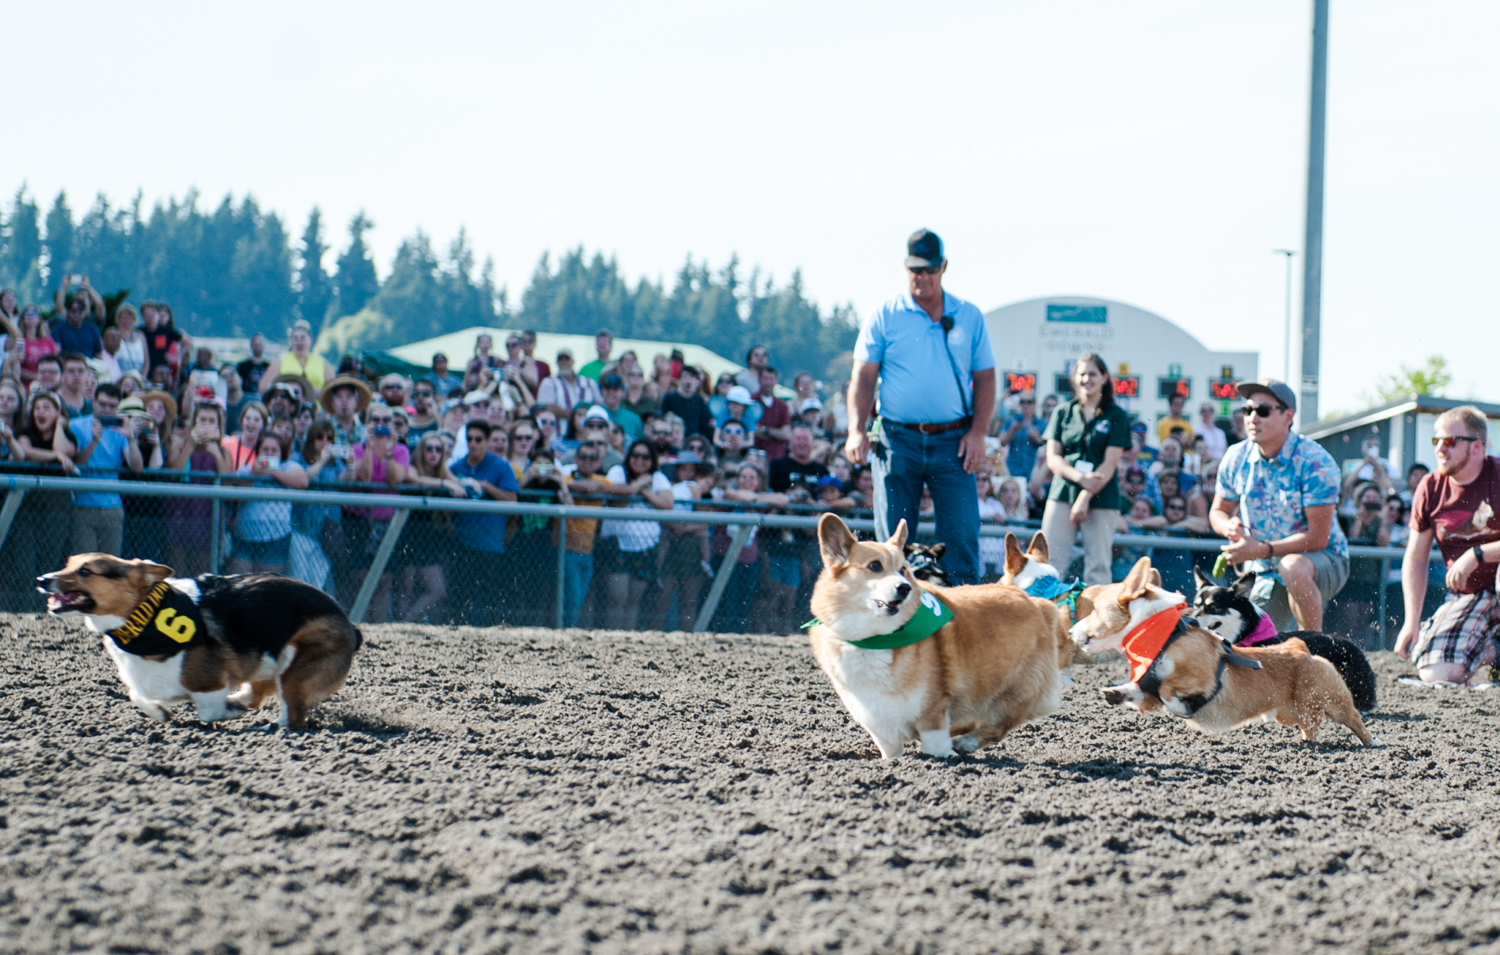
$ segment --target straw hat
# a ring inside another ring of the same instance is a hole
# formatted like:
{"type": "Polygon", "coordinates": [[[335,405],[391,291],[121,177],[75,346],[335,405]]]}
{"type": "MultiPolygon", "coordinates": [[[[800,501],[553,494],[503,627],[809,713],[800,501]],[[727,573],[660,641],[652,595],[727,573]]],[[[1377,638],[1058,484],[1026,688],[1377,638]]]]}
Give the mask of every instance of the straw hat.
{"type": "Polygon", "coordinates": [[[272,388],[279,384],[285,383],[296,387],[302,401],[315,401],[318,391],[305,376],[290,373],[286,374],[280,374],[270,379],[261,379],[260,396],[268,396],[272,388]]]}
{"type": "Polygon", "coordinates": [[[361,378],[346,375],[337,377],[326,383],[319,397],[319,403],[327,413],[333,414],[332,398],[335,391],[345,386],[355,388],[358,398],[357,414],[363,414],[367,409],[371,401],[372,393],[370,386],[361,378]]]}
{"type": "Polygon", "coordinates": [[[167,411],[166,423],[170,426],[176,422],[178,415],[178,405],[176,399],[168,392],[158,389],[152,389],[139,394],[143,407],[147,406],[152,399],[161,400],[164,404],[167,411]]]}

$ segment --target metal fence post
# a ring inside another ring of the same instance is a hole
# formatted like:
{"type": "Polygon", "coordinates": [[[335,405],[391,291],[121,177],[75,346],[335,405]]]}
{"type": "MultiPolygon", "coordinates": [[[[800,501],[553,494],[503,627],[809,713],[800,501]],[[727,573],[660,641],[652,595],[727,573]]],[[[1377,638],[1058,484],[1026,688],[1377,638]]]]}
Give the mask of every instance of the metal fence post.
{"type": "Polygon", "coordinates": [[[25,489],[16,489],[9,492],[3,505],[0,509],[0,548],[4,545],[15,516],[26,494],[25,489]]]}
{"type": "Polygon", "coordinates": [[[729,547],[714,578],[712,585],[694,626],[694,632],[698,634],[707,630],[736,565],[738,557],[755,526],[747,523],[737,525],[730,542],[729,547]]]}
{"type": "Polygon", "coordinates": [[[555,625],[556,629],[563,629],[565,620],[566,561],[566,538],[567,518],[563,516],[558,518],[558,557],[556,571],[555,625]]]}
{"type": "Polygon", "coordinates": [[[356,624],[361,623],[378,586],[379,581],[392,554],[409,515],[409,509],[399,508],[395,512],[350,611],[350,620],[356,624]]]}
{"type": "Polygon", "coordinates": [[[1387,591],[1389,584],[1388,578],[1389,570],[1389,558],[1380,558],[1379,566],[1378,623],[1377,633],[1379,642],[1376,649],[1381,650],[1386,650],[1388,599],[1387,591]]]}
{"type": "Polygon", "coordinates": [[[221,501],[215,497],[211,504],[209,555],[209,573],[217,575],[220,571],[220,548],[222,531],[221,518],[221,501]]]}

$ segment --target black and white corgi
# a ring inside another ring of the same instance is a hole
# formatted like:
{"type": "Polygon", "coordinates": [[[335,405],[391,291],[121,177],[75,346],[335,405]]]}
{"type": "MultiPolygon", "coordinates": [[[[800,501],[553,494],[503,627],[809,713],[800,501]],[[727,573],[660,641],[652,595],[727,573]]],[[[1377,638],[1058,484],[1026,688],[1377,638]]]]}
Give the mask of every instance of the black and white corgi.
{"type": "Polygon", "coordinates": [[[1368,713],[1377,706],[1375,675],[1362,650],[1349,639],[1316,631],[1278,632],[1270,617],[1260,612],[1249,597],[1256,580],[1255,572],[1244,573],[1230,586],[1222,586],[1195,567],[1194,572],[1197,588],[1192,614],[1204,628],[1216,634],[1227,643],[1243,646],[1278,645],[1294,637],[1303,640],[1310,654],[1326,658],[1336,668],[1349,690],[1357,710],[1368,713]]]}
{"type": "Polygon", "coordinates": [[[945,588],[953,586],[946,572],[939,562],[946,552],[946,543],[938,542],[929,546],[916,543],[907,543],[902,550],[913,575],[917,579],[936,586],[945,588]]]}
{"type": "Polygon", "coordinates": [[[36,579],[51,614],[80,613],[101,637],[136,707],[155,720],[167,719],[165,705],[189,699],[204,722],[236,717],[255,709],[274,693],[281,699],[280,727],[305,729],[309,709],[336,693],[346,679],[363,635],[328,594],[300,581],[273,574],[176,578],[169,567],[143,560],[127,560],[101,553],[74,554],[63,569],[36,579]]]}

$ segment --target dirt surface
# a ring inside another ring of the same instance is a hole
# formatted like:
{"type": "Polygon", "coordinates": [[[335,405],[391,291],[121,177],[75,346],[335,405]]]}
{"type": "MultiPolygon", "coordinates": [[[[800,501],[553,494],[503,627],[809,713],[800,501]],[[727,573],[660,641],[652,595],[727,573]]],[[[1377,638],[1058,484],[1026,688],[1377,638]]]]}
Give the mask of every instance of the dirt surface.
{"type": "Polygon", "coordinates": [[[1123,673],[1123,663],[1078,668],[1063,711],[974,759],[879,761],[867,736],[848,720],[800,638],[371,627],[346,691],[314,715],[315,733],[261,732],[250,719],[205,728],[180,709],[170,724],[152,724],[129,704],[105,654],[76,622],[21,615],[0,618],[0,950],[152,952],[651,951],[1014,951],[1247,952],[1494,949],[1500,933],[1500,816],[1493,765],[1500,695],[1395,686],[1399,660],[1380,658],[1382,707],[1371,728],[1388,746],[1364,751],[1338,726],[1308,746],[1286,727],[1257,727],[1211,740],[1164,716],[1143,717],[1105,708],[1095,690],[1123,673]]]}

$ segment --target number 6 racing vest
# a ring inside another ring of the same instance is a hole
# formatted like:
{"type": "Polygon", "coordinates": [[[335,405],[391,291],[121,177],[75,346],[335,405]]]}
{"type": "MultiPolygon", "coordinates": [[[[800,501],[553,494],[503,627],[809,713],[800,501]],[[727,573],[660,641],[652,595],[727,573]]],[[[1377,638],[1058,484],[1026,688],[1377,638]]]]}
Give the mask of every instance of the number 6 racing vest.
{"type": "Polygon", "coordinates": [[[123,650],[136,655],[171,655],[208,641],[200,608],[190,597],[163,581],[152,588],[145,599],[131,614],[123,626],[106,632],[123,650]]]}

